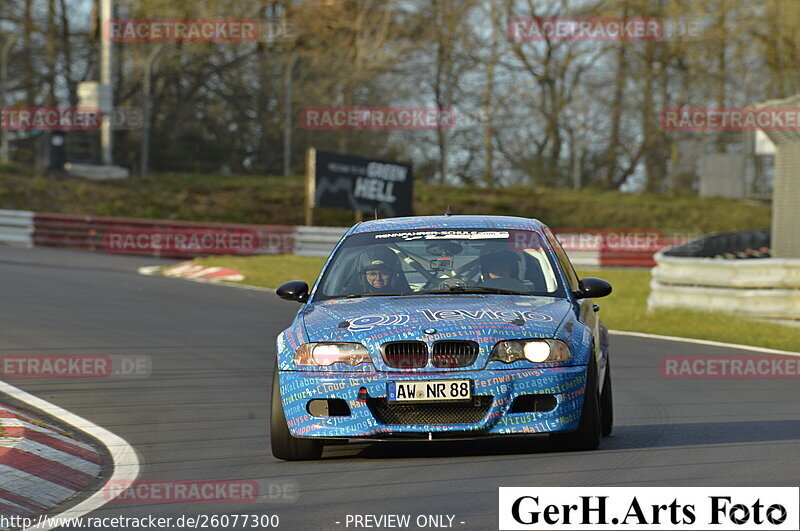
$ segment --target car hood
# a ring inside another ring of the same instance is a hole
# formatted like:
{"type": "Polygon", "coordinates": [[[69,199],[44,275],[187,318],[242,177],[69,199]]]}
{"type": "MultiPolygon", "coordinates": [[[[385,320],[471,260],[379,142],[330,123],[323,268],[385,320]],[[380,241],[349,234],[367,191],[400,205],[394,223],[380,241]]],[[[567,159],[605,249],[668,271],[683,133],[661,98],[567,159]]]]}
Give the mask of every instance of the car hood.
{"type": "Polygon", "coordinates": [[[367,346],[400,340],[468,339],[491,345],[504,338],[552,338],[572,305],[568,300],[557,298],[490,294],[462,294],[458,295],[430,295],[387,297],[368,297],[356,299],[335,299],[309,304],[302,314],[308,339],[313,342],[326,341],[361,342],[367,346]]]}

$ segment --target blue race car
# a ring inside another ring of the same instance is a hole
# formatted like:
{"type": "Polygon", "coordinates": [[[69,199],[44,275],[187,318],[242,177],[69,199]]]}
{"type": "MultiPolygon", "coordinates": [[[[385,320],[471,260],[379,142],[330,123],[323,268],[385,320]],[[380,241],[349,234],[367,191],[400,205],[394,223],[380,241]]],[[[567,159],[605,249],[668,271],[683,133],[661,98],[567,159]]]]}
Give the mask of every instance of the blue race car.
{"type": "Polygon", "coordinates": [[[286,282],[276,292],[282,298],[303,303],[293,323],[277,337],[277,360],[272,387],[271,444],[274,456],[288,461],[320,458],[325,443],[334,440],[434,439],[501,435],[548,434],[556,448],[583,450],[598,448],[601,437],[611,433],[613,421],[612,394],[607,334],[591,298],[607,296],[613,288],[597,277],[579,280],[567,256],[550,229],[537,220],[497,216],[434,216],[384,219],[360,223],[351,228],[335,248],[312,289],[303,281],[286,282]]]}

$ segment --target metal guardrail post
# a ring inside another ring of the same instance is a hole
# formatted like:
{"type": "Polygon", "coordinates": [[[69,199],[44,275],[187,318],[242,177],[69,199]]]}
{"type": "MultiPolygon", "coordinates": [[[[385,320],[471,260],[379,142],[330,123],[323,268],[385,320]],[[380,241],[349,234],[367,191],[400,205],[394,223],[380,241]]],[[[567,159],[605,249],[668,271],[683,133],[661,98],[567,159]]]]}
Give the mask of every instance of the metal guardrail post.
{"type": "Polygon", "coordinates": [[[316,152],[315,148],[308,148],[306,156],[306,187],[305,210],[305,226],[313,226],[313,212],[315,197],[316,156],[316,152]]]}

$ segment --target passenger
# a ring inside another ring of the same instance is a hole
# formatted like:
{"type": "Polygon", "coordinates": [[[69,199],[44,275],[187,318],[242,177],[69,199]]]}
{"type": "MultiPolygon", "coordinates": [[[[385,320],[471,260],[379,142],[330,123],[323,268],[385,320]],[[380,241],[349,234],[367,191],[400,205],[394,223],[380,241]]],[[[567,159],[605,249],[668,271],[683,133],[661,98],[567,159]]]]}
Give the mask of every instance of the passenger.
{"type": "Polygon", "coordinates": [[[530,288],[523,283],[519,278],[519,258],[517,254],[511,251],[504,250],[486,254],[480,257],[482,280],[480,286],[524,292],[530,291],[530,288]]]}

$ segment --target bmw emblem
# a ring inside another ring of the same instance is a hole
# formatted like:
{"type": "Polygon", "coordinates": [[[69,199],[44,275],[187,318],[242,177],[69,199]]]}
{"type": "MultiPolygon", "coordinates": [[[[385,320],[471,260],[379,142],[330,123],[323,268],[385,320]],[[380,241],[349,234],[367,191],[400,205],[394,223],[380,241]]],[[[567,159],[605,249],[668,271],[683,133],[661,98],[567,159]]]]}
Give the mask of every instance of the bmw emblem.
{"type": "Polygon", "coordinates": [[[435,328],[427,328],[423,330],[423,333],[430,335],[432,335],[436,333],[437,332],[435,328]]]}

